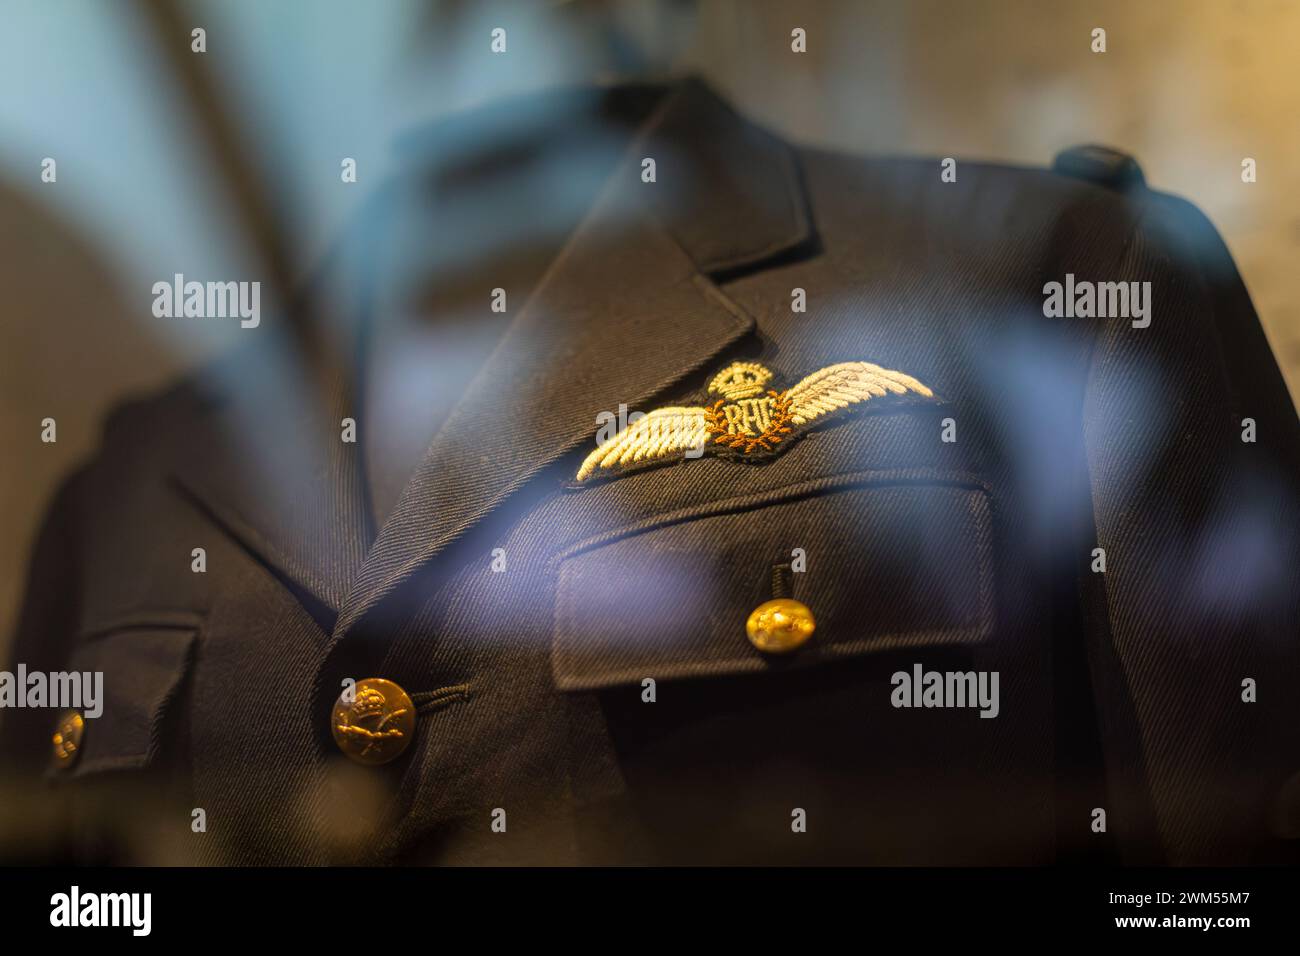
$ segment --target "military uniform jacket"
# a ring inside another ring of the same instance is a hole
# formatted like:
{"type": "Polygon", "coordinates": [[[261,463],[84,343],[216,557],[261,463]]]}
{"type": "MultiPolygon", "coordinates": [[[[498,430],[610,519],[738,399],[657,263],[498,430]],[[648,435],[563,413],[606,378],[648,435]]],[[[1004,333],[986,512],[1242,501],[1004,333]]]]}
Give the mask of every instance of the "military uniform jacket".
{"type": "MultiPolygon", "coordinates": [[[[103,671],[106,701],[70,768],[50,767],[51,712],[3,713],[8,775],[61,837],[55,852],[84,860],[212,864],[433,863],[1043,863],[1080,859],[1183,863],[1271,861],[1291,852],[1300,761],[1300,536],[1297,521],[1300,427],[1244,287],[1216,231],[1193,206],[1126,177],[960,163],[950,183],[938,159],[863,158],[794,146],[744,121],[699,82],[592,94],[600,121],[617,127],[616,161],[501,322],[385,516],[375,516],[363,450],[372,424],[355,381],[365,328],[384,310],[392,261],[473,248],[469,231],[449,234],[427,187],[434,160],[412,160],[307,292],[330,310],[323,360],[265,322],[248,346],[161,395],[124,405],[108,422],[101,452],[61,490],[36,548],[14,659],[32,668],[103,671]],[[331,712],[347,680],[389,679],[408,693],[417,718],[405,752],[379,767],[348,761],[333,740],[331,712]],[[661,408],[708,410],[704,454],[630,455],[589,469],[601,424],[661,408]],[[840,363],[865,363],[910,384],[860,395],[799,425],[789,399],[797,382],[840,363]],[[1045,315],[1045,286],[1150,282],[1150,319],[1045,315]],[[998,674],[998,713],[900,699],[898,674],[998,674]],[[777,597],[794,598],[816,617],[813,638],[788,654],[764,653],[746,635],[750,612],[777,597]],[[621,96],[635,102],[634,120],[616,123],[621,96]]],[[[447,270],[485,314],[501,262],[485,254],[447,270]]],[[[554,169],[535,201],[459,213],[527,229],[555,188],[554,169]]]]}

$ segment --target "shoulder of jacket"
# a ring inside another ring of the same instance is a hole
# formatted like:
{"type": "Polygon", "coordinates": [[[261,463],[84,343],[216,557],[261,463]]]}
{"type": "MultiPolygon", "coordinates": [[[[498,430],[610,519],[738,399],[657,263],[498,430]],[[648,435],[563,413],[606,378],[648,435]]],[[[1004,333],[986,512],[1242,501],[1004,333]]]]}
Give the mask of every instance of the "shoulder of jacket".
{"type": "Polygon", "coordinates": [[[1041,188],[1069,193],[1080,183],[1101,187],[1118,198],[1145,190],[1146,182],[1142,171],[1134,156],[1105,146],[1085,145],[1062,150],[1049,165],[1026,165],[970,159],[957,156],[890,154],[865,155],[838,149],[810,146],[798,147],[797,154],[801,163],[815,174],[832,177],[877,179],[896,182],[941,183],[946,172],[958,182],[983,181],[1010,187],[1041,188]]]}

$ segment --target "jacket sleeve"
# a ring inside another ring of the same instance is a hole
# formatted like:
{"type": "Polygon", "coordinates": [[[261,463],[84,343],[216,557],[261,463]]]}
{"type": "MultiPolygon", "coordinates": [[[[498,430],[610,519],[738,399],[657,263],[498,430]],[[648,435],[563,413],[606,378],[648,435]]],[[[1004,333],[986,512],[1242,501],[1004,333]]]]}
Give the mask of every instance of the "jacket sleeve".
{"type": "MultiPolygon", "coordinates": [[[[1182,200],[1141,189],[1136,227],[1123,254],[1123,279],[1151,282],[1150,326],[1139,328],[1119,319],[1100,324],[1091,359],[1084,410],[1085,444],[1097,541],[1107,552],[1098,625],[1088,631],[1095,692],[1103,698],[1101,736],[1110,780],[1135,782],[1146,794],[1164,859],[1173,864],[1264,862],[1294,852],[1287,818],[1300,810],[1286,806],[1300,764],[1300,423],[1241,278],[1216,230],[1198,210],[1182,200]]],[[[1126,799],[1116,793],[1120,819],[1111,818],[1122,834],[1126,799]]]]}

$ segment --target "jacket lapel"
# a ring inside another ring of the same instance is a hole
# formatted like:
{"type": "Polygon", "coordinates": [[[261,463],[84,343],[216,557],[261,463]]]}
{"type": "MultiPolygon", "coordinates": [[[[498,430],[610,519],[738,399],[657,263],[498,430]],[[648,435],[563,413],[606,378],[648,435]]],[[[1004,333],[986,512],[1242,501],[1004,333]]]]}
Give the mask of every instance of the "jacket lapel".
{"type": "Polygon", "coordinates": [[[179,451],[169,468],[174,485],[218,526],[293,590],[328,635],[375,533],[366,495],[360,442],[344,442],[342,420],[356,415],[349,358],[355,350],[359,326],[372,299],[367,278],[373,275],[373,234],[366,221],[324,262],[317,281],[309,284],[310,298],[297,304],[317,318],[318,338],[311,354],[281,326],[269,326],[247,345],[205,370],[187,390],[192,397],[175,426],[179,451]]]}
{"type": "Polygon", "coordinates": [[[627,187],[608,193],[568,245],[441,429],[366,558],[337,622],[336,637],[342,637],[356,620],[404,579],[478,522],[540,470],[596,435],[598,412],[636,406],[701,366],[751,329],[752,321],[709,293],[686,254],[642,212],[621,201],[627,187]]]}
{"type": "Polygon", "coordinates": [[[753,329],[754,321],[722,296],[704,273],[734,269],[786,251],[809,238],[809,226],[792,158],[784,145],[748,126],[700,85],[688,80],[670,92],[629,149],[594,208],[570,240],[435,439],[366,558],[340,612],[333,639],[340,642],[364,614],[558,458],[595,438],[599,412],[637,407],[714,361],[720,353],[753,329]],[[656,183],[642,182],[642,159],[656,158],[656,183]]]}
{"type": "Polygon", "coordinates": [[[324,397],[307,379],[305,372],[287,356],[261,379],[249,366],[272,364],[268,356],[245,353],[238,369],[231,363],[221,368],[232,379],[214,383],[195,419],[186,423],[185,450],[173,466],[174,483],[214,522],[297,592],[327,631],[372,537],[353,445],[342,442],[340,425],[346,403],[335,384],[326,385],[324,397]]]}
{"type": "MultiPolygon", "coordinates": [[[[689,79],[669,89],[626,153],[622,164],[431,444],[388,522],[376,537],[365,489],[361,445],[341,442],[340,420],[356,413],[346,362],[328,372],[306,367],[292,342],[260,339],[204,374],[187,409],[172,475],[182,493],[296,593],[338,645],[365,613],[554,461],[595,437],[597,413],[640,406],[702,368],[753,328],[753,321],[718,292],[711,278],[758,266],[814,240],[790,148],[742,120],[701,85],[689,79]],[[642,182],[642,157],[657,159],[657,183],[642,182]]],[[[362,228],[360,237],[339,249],[315,295],[332,306],[332,343],[340,356],[354,351],[357,319],[374,299],[365,277],[377,274],[370,256],[374,229],[362,228]]]]}

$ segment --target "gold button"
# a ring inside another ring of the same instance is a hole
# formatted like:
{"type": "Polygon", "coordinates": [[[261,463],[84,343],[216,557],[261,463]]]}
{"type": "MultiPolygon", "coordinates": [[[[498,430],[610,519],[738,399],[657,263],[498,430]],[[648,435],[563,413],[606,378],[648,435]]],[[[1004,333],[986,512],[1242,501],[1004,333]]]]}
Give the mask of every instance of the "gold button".
{"type": "Polygon", "coordinates": [[[345,690],[333,706],[331,725],[334,738],[340,749],[353,760],[366,765],[384,764],[400,756],[409,745],[415,729],[416,717],[412,701],[400,686],[386,679],[370,678],[357,681],[354,687],[345,690]]]}
{"type": "Polygon", "coordinates": [[[85,727],[82,715],[76,711],[67,711],[61,715],[52,739],[53,749],[56,765],[62,768],[71,766],[76,760],[80,752],[85,727]]]}
{"type": "Polygon", "coordinates": [[[791,652],[806,643],[811,637],[815,629],[814,615],[807,606],[795,600],[783,598],[765,602],[754,609],[747,620],[746,627],[748,638],[754,646],[765,653],[780,654],[791,652]]]}

